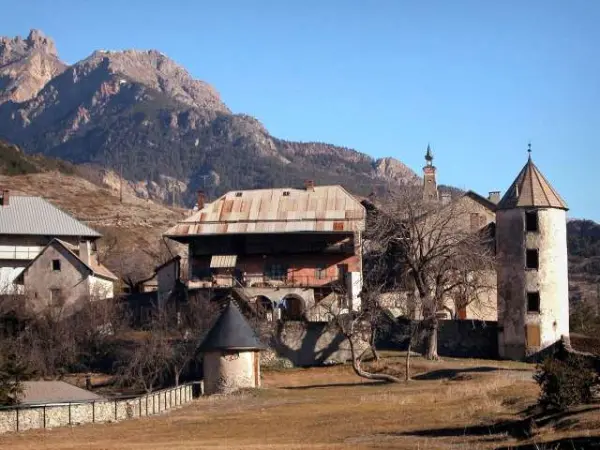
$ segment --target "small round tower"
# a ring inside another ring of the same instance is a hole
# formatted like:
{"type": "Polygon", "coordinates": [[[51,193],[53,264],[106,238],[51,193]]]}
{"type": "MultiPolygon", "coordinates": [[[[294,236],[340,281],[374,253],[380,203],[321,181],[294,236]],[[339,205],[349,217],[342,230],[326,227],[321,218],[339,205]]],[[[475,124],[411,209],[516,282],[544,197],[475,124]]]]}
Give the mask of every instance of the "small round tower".
{"type": "Polygon", "coordinates": [[[499,342],[499,355],[504,358],[522,360],[553,344],[563,336],[569,337],[568,265],[566,229],[566,204],[534,164],[529,153],[528,161],[497,206],[496,225],[499,342]]]}
{"type": "Polygon", "coordinates": [[[242,388],[253,388],[260,387],[260,350],[264,349],[264,345],[259,340],[242,314],[233,302],[229,302],[216,322],[206,336],[198,350],[203,354],[204,390],[205,394],[230,393],[242,388]]]}

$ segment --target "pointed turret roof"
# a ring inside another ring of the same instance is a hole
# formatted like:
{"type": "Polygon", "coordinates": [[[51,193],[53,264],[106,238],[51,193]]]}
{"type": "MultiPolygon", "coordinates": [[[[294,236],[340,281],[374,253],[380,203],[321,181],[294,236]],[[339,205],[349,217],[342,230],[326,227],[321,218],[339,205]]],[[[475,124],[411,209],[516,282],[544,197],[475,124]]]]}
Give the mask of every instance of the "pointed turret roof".
{"type": "Polygon", "coordinates": [[[568,209],[567,205],[554,188],[550,184],[533,162],[530,155],[528,160],[497,206],[497,209],[527,208],[530,207],[568,209]]]}
{"type": "Polygon", "coordinates": [[[430,145],[428,144],[425,156],[425,160],[429,162],[433,161],[433,156],[430,145]]]}
{"type": "Polygon", "coordinates": [[[234,303],[230,301],[225,308],[216,322],[206,336],[198,350],[200,352],[207,352],[217,350],[260,350],[266,348],[258,339],[256,335],[240,311],[234,303]]]}

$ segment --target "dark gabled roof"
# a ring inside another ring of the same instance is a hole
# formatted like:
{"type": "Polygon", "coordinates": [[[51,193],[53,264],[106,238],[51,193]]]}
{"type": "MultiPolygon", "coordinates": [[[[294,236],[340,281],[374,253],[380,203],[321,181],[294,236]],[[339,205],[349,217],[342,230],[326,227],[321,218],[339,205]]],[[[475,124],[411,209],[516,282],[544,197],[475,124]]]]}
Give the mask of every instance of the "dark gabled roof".
{"type": "Polygon", "coordinates": [[[225,308],[216,322],[206,336],[198,350],[200,352],[208,352],[218,350],[260,350],[266,348],[259,340],[247,321],[234,303],[230,301],[225,308]]]}
{"type": "Polygon", "coordinates": [[[532,161],[530,157],[527,162],[498,204],[497,209],[506,209],[536,207],[545,208],[555,208],[567,210],[567,205],[542,174],[532,161]]]}

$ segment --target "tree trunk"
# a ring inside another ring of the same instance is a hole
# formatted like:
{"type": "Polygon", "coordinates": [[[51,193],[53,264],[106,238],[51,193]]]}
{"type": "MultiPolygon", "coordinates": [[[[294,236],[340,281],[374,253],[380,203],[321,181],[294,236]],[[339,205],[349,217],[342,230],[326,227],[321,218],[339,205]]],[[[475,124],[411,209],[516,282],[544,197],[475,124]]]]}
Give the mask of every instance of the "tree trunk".
{"type": "Polygon", "coordinates": [[[375,341],[376,343],[376,327],[372,327],[372,330],[370,338],[370,348],[373,355],[374,360],[378,362],[380,361],[380,356],[376,348],[375,341]]]}
{"type": "Polygon", "coordinates": [[[426,359],[431,360],[439,360],[438,351],[438,331],[439,323],[438,318],[434,315],[431,323],[427,339],[427,346],[426,359]]]}
{"type": "Polygon", "coordinates": [[[175,371],[175,386],[179,386],[179,381],[180,373],[179,371],[175,371]]]}
{"type": "Polygon", "coordinates": [[[385,374],[375,374],[367,372],[362,369],[361,364],[362,354],[357,356],[355,346],[351,338],[348,337],[352,358],[352,366],[355,373],[360,377],[367,379],[386,382],[391,383],[399,383],[402,381],[400,379],[391,375],[385,374]]]}

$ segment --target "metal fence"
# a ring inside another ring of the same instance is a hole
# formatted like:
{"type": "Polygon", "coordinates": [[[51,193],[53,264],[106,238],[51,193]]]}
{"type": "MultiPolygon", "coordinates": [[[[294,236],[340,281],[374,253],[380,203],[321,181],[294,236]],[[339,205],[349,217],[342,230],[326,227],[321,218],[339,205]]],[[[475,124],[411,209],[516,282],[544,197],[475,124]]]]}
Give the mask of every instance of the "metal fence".
{"type": "Polygon", "coordinates": [[[193,382],[183,385],[158,391],[137,397],[125,397],[102,400],[19,405],[5,407],[0,407],[0,433],[33,429],[42,429],[78,425],[89,423],[106,423],[159,414],[190,402],[193,397],[193,382]]]}

